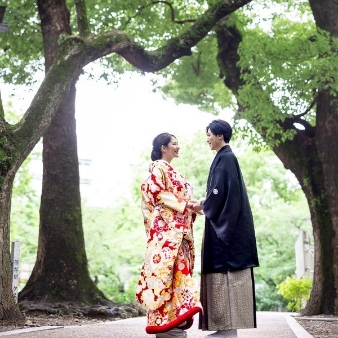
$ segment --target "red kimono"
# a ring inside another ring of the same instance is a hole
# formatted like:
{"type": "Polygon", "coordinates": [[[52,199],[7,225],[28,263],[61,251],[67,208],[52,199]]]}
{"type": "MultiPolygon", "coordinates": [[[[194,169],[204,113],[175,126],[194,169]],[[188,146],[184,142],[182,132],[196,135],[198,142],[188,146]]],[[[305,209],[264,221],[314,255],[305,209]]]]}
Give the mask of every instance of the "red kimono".
{"type": "Polygon", "coordinates": [[[191,198],[190,194],[191,188],[188,182],[167,162],[163,160],[156,160],[150,166],[150,175],[143,183],[141,187],[142,197],[142,210],[147,238],[147,246],[145,258],[136,292],[136,300],[147,308],[147,322],[146,333],[153,334],[168,331],[179,326],[183,329],[189,328],[193,322],[193,315],[202,310],[195,284],[192,277],[195,255],[193,237],[193,223],[196,215],[186,207],[187,201],[191,198]]]}

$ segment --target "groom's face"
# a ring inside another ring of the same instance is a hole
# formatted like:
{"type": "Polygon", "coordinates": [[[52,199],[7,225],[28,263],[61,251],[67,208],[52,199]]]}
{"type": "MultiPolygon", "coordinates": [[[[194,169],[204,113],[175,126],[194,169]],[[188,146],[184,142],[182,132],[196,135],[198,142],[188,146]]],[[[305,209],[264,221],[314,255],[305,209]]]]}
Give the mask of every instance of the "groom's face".
{"type": "Polygon", "coordinates": [[[211,132],[210,128],[209,128],[206,134],[207,136],[207,143],[208,143],[211,150],[219,151],[222,147],[224,144],[223,139],[223,135],[216,135],[211,132]]]}

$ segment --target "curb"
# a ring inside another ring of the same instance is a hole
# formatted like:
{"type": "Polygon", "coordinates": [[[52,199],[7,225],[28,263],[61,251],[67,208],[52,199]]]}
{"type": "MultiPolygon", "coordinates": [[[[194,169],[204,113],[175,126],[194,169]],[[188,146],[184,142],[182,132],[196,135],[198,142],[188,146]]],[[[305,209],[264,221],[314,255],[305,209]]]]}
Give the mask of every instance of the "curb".
{"type": "Polygon", "coordinates": [[[19,329],[10,331],[0,332],[0,336],[8,336],[16,334],[28,333],[33,332],[47,330],[52,330],[57,329],[64,328],[64,326],[43,326],[39,327],[35,327],[23,329],[19,329]]]}
{"type": "Polygon", "coordinates": [[[284,317],[286,319],[287,323],[291,329],[294,333],[297,338],[315,338],[307,332],[296,320],[293,315],[285,314],[284,317]]]}

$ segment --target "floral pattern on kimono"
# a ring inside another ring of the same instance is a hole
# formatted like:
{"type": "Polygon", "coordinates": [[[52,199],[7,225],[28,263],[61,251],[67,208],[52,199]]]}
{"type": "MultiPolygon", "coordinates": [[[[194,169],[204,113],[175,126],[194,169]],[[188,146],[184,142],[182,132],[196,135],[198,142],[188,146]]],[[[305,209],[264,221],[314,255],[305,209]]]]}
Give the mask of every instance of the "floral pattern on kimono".
{"type": "Polygon", "coordinates": [[[188,182],[167,162],[163,160],[153,161],[149,168],[150,174],[141,186],[142,198],[141,206],[147,238],[147,245],[145,258],[136,292],[136,300],[147,308],[147,333],[154,333],[167,331],[185,322],[184,330],[192,325],[192,316],[202,309],[192,276],[194,265],[195,255],[193,237],[193,223],[196,215],[187,207],[187,201],[191,198],[190,194],[191,188],[188,182]]]}

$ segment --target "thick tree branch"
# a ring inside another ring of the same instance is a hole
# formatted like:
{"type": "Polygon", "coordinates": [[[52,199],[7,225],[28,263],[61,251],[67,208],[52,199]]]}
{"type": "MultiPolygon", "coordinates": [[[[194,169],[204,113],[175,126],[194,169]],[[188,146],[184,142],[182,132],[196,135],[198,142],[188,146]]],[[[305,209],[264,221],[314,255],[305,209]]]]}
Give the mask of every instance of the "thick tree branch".
{"type": "Polygon", "coordinates": [[[298,116],[293,116],[284,120],[283,122],[279,122],[279,125],[285,130],[292,129],[296,131],[297,133],[301,133],[305,135],[309,138],[313,138],[315,135],[316,128],[312,126],[309,122],[303,119],[300,116],[296,115],[298,116]],[[294,124],[296,123],[302,125],[304,128],[304,130],[299,130],[294,124]]]}
{"type": "Polygon", "coordinates": [[[315,97],[311,103],[308,109],[307,109],[302,113],[296,116],[301,117],[302,117],[308,114],[313,108],[317,102],[317,96],[315,96],[315,97]]]}
{"type": "Polygon", "coordinates": [[[93,37],[89,40],[87,45],[88,51],[92,58],[87,61],[90,62],[100,57],[114,52],[120,55],[124,58],[131,64],[137,68],[146,72],[155,72],[164,68],[177,59],[183,56],[191,55],[191,48],[204,38],[208,33],[217,23],[221,19],[241,7],[250,2],[252,0],[243,0],[239,1],[218,1],[215,5],[210,8],[199,18],[184,32],[178,36],[170,40],[163,46],[154,51],[148,51],[142,46],[136,43],[128,36],[124,32],[118,31],[113,31],[100,34],[99,36],[93,37]],[[90,53],[89,49],[93,50],[90,53]]]}
{"type": "Polygon", "coordinates": [[[329,32],[334,36],[338,37],[338,23],[337,19],[336,14],[338,10],[338,0],[308,0],[311,7],[314,18],[318,27],[329,32]]]}
{"type": "Polygon", "coordinates": [[[175,11],[171,3],[167,1],[164,1],[160,0],[158,1],[152,1],[152,5],[153,4],[161,3],[166,5],[170,8],[171,18],[172,22],[179,24],[190,23],[188,22],[192,23],[196,21],[196,19],[177,20],[176,21],[175,15],[175,11]]]}
{"type": "Polygon", "coordinates": [[[77,22],[79,33],[79,35],[85,37],[89,35],[91,33],[89,24],[88,19],[86,7],[85,0],[75,0],[75,4],[77,16],[77,22]]]}
{"type": "Polygon", "coordinates": [[[315,136],[316,128],[313,126],[307,121],[301,118],[304,116],[308,114],[315,105],[317,102],[317,96],[316,96],[311,103],[308,109],[306,109],[303,113],[296,115],[294,115],[286,119],[281,125],[284,129],[285,130],[289,129],[293,129],[299,132],[299,129],[293,124],[297,123],[303,126],[304,127],[304,131],[303,131],[307,137],[312,138],[315,136]]]}
{"type": "Polygon", "coordinates": [[[70,85],[75,78],[80,75],[84,64],[83,59],[84,50],[79,43],[78,39],[67,40],[61,47],[56,57],[45,78],[25,114],[18,124],[14,126],[13,131],[17,144],[22,145],[18,147],[19,152],[17,157],[25,159],[48,128],[54,115],[65,96],[68,93],[70,85]]]}

